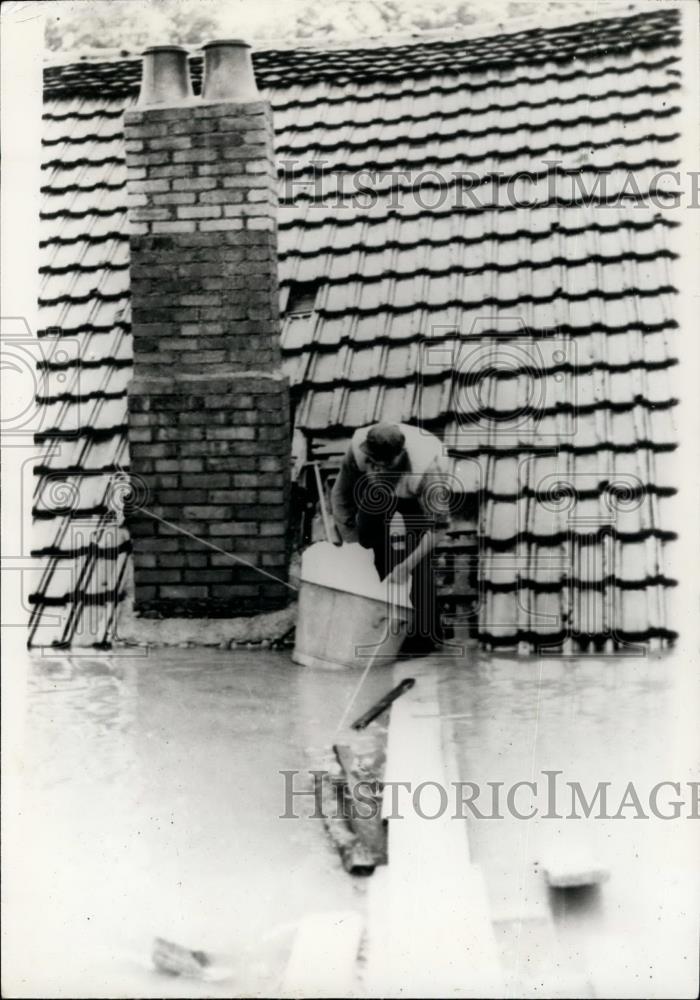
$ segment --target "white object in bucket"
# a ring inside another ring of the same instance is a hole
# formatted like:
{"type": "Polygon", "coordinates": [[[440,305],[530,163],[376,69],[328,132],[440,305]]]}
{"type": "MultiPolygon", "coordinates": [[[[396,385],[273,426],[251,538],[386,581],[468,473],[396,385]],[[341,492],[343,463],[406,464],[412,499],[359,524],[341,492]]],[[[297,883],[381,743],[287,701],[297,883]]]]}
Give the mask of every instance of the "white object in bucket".
{"type": "Polygon", "coordinates": [[[399,586],[379,579],[371,551],[353,543],[339,547],[322,541],[310,547],[302,555],[299,607],[293,661],[309,666],[342,667],[365,667],[368,658],[389,662],[396,658],[411,622],[413,613],[409,596],[409,584],[399,586]]]}
{"type": "Polygon", "coordinates": [[[366,597],[375,600],[388,601],[410,607],[409,584],[399,585],[380,580],[374,562],[373,551],[355,543],[345,544],[339,547],[327,542],[320,542],[308,547],[302,555],[300,580],[366,597]]]}

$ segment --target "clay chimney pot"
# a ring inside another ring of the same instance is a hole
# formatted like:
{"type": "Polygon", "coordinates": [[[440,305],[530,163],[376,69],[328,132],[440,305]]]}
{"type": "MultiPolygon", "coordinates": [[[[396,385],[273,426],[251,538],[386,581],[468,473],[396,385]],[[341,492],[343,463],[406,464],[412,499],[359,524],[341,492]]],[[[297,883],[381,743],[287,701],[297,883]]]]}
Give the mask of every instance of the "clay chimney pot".
{"type": "Polygon", "coordinates": [[[148,106],[162,104],[176,105],[192,99],[193,95],[187,62],[187,50],[180,46],[168,45],[148,47],[144,52],[141,89],[138,102],[138,106],[148,106]]]}
{"type": "Polygon", "coordinates": [[[250,45],[246,41],[235,39],[211,41],[203,46],[204,56],[204,73],[202,93],[202,99],[206,101],[217,101],[228,100],[238,102],[260,101],[260,97],[254,74],[250,49],[250,45]]]}

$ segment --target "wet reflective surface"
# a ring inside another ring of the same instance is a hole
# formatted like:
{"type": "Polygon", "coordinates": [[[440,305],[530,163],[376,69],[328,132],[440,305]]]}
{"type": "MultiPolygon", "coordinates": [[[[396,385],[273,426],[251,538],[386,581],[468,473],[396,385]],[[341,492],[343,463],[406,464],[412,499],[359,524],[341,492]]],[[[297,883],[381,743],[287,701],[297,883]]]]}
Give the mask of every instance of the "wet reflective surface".
{"type": "MultiPolygon", "coordinates": [[[[177,649],[136,656],[34,657],[27,666],[20,756],[15,761],[21,793],[14,831],[19,831],[22,866],[10,865],[3,889],[13,903],[13,924],[4,930],[15,970],[5,964],[5,990],[19,996],[275,996],[300,918],[309,913],[364,908],[367,882],[346,875],[319,819],[281,820],[285,805],[282,769],[305,771],[296,787],[309,789],[308,769],[325,766],[337,725],[360,672],[315,670],[296,666],[281,652],[177,649]],[[213,953],[229,977],[208,984],[160,975],[150,965],[150,950],[155,936],[213,953]]],[[[566,781],[578,781],[589,800],[600,781],[610,781],[608,812],[615,813],[631,780],[647,813],[650,787],[659,780],[687,781],[693,774],[695,686],[691,666],[667,658],[560,661],[468,654],[460,660],[438,658],[440,703],[461,780],[477,782],[481,812],[494,812],[489,783],[502,782],[498,807],[504,818],[468,820],[471,860],[482,868],[511,996],[674,996],[679,978],[696,958],[697,885],[692,882],[697,821],[634,820],[634,808],[624,810],[625,819],[519,820],[508,815],[506,793],[515,781],[537,781],[540,813],[547,808],[545,770],[561,771],[554,810],[566,816],[572,804],[566,781]],[[581,847],[611,875],[598,889],[549,890],[542,871],[557,852],[566,858],[581,847]]],[[[357,717],[394,683],[392,667],[376,666],[348,718],[357,717]]],[[[533,805],[524,786],[513,801],[522,813],[533,805]]],[[[299,813],[308,818],[314,803],[308,798],[298,800],[299,813]]],[[[665,811],[674,795],[659,796],[665,811]]]]}
{"type": "MultiPolygon", "coordinates": [[[[632,659],[545,660],[478,655],[472,652],[459,662],[445,663],[440,676],[441,707],[450,727],[460,780],[477,782],[480,792],[474,803],[486,817],[499,812],[504,818],[468,818],[471,858],[484,872],[503,962],[516,995],[623,996],[669,996],[694,973],[697,956],[697,883],[693,885],[693,866],[697,872],[697,819],[662,820],[651,816],[649,793],[656,782],[697,780],[696,738],[692,712],[698,696],[689,665],[667,656],[632,659]],[[548,889],[542,869],[558,858],[571,869],[585,868],[581,855],[610,874],[602,885],[576,889],[548,889]],[[572,794],[567,782],[578,782],[590,802],[599,782],[609,782],[606,809],[597,804],[588,820],[577,803],[575,811],[582,818],[570,820],[572,794]],[[536,781],[536,792],[524,785],[513,793],[512,806],[524,815],[538,807],[538,817],[525,820],[509,815],[507,792],[517,781],[536,781]],[[633,782],[647,820],[633,818],[639,813],[630,795],[618,819],[601,818],[619,812],[628,782],[633,782]],[[556,781],[555,791],[548,794],[548,780],[556,781]],[[549,780],[544,771],[562,772],[549,780]]],[[[673,814],[674,789],[662,789],[658,796],[657,811],[673,814]]],[[[691,791],[682,784],[683,817],[691,812],[691,791]]]]}
{"type": "MultiPolygon", "coordinates": [[[[22,871],[14,867],[6,892],[13,893],[15,918],[7,941],[25,980],[13,995],[43,996],[198,996],[273,995],[286,962],[299,918],[310,912],[363,908],[366,882],[346,875],[319,819],[279,819],[285,808],[282,769],[305,771],[294,787],[310,787],[308,769],[323,766],[339,720],[359,673],[308,670],[295,665],[281,652],[182,650],[152,652],[144,657],[96,656],[33,658],[28,668],[23,742],[21,814],[22,871]],[[148,958],[155,935],[216,954],[217,962],[232,969],[230,979],[209,985],[153,972],[148,958]]],[[[390,668],[377,668],[357,702],[357,715],[391,684],[390,668]]],[[[305,797],[295,804],[302,816],[310,817],[314,800],[305,797]]]]}

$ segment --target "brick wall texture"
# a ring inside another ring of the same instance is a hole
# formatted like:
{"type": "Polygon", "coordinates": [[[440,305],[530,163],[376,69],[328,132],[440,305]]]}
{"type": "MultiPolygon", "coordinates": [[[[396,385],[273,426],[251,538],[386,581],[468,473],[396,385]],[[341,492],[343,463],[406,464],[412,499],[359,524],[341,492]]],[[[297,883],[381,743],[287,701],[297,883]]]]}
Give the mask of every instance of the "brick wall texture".
{"type": "Polygon", "coordinates": [[[130,224],[132,323],[135,371],[129,394],[129,431],[131,472],[142,500],[128,519],[134,545],[135,602],[137,610],[164,614],[208,616],[247,614],[284,606],[290,593],[284,585],[232,560],[224,553],[232,553],[286,581],[290,438],[289,389],[280,369],[276,216],[277,202],[271,109],[265,102],[241,104],[192,101],[183,106],[127,111],[125,118],[130,224]],[[218,552],[178,531],[178,527],[217,547],[218,552]]]}

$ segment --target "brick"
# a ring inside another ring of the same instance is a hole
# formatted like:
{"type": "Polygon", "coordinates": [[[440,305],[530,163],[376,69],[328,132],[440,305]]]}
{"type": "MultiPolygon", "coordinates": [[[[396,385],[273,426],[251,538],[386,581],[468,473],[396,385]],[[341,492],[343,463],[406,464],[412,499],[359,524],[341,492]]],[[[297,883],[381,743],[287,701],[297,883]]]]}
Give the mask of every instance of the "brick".
{"type": "Polygon", "coordinates": [[[150,177],[155,178],[170,178],[168,179],[193,177],[196,169],[196,165],[191,163],[181,164],[174,164],[170,163],[166,165],[151,167],[149,171],[150,177]]]}
{"type": "Polygon", "coordinates": [[[231,561],[229,570],[225,568],[219,569],[196,569],[187,572],[187,580],[188,584],[215,583],[219,584],[224,583],[230,583],[233,570],[235,573],[235,564],[231,561]]]}
{"type": "Polygon", "coordinates": [[[185,295],[180,298],[180,304],[187,306],[206,306],[211,305],[215,306],[220,305],[221,300],[220,296],[212,294],[195,294],[191,295],[185,295]]]}
{"type": "Polygon", "coordinates": [[[203,489],[178,489],[174,490],[160,490],[157,496],[158,502],[166,504],[180,504],[184,505],[189,504],[205,503],[207,499],[207,491],[203,489]]]}
{"type": "Polygon", "coordinates": [[[140,181],[147,178],[147,171],[145,167],[139,167],[127,166],[127,180],[129,184],[140,181]]]}
{"type": "Polygon", "coordinates": [[[270,120],[271,116],[270,104],[262,100],[254,102],[237,102],[231,101],[207,103],[203,102],[196,107],[196,116],[200,118],[207,118],[211,117],[220,118],[242,115],[246,116],[261,115],[270,120]]]}
{"type": "Polygon", "coordinates": [[[179,570],[172,568],[158,568],[154,570],[145,570],[140,572],[139,578],[142,583],[151,583],[157,585],[166,583],[178,583],[182,578],[179,570]]]}
{"type": "Polygon", "coordinates": [[[173,190],[190,191],[204,191],[214,188],[217,184],[216,178],[207,177],[187,177],[189,178],[176,179],[172,181],[172,186],[173,190]]]}
{"type": "Polygon", "coordinates": [[[159,587],[159,595],[164,598],[169,599],[179,598],[178,599],[190,600],[194,598],[207,598],[207,587],[202,585],[197,586],[188,584],[179,586],[165,586],[159,587]]]}
{"type": "Polygon", "coordinates": [[[226,522],[213,522],[209,525],[208,534],[212,536],[225,536],[230,538],[247,535],[256,535],[258,530],[258,526],[256,521],[238,521],[234,522],[233,519],[226,522]]]}
{"type": "Polygon", "coordinates": [[[149,477],[149,482],[154,488],[161,489],[165,489],[176,488],[179,484],[179,477],[176,475],[162,475],[154,474],[149,477]]]}
{"type": "Polygon", "coordinates": [[[237,161],[238,160],[257,160],[265,156],[267,151],[265,145],[259,144],[245,144],[221,149],[220,154],[224,159],[237,161]]]}
{"type": "Polygon", "coordinates": [[[200,199],[200,203],[207,204],[231,204],[235,199],[237,193],[224,189],[216,189],[202,192],[200,199]]]}
{"type": "Polygon", "coordinates": [[[154,433],[154,427],[137,427],[132,425],[129,429],[129,439],[131,442],[138,443],[147,442],[152,440],[154,433]]]}
{"type": "Polygon", "coordinates": [[[142,569],[153,569],[160,565],[168,565],[162,561],[168,557],[160,555],[157,558],[155,553],[136,552],[134,555],[134,561],[135,565],[142,569]]]}
{"type": "Polygon", "coordinates": [[[216,126],[219,132],[247,132],[253,129],[265,130],[262,141],[269,139],[272,141],[273,135],[272,130],[268,131],[265,128],[266,124],[266,116],[262,115],[254,115],[242,114],[240,115],[228,115],[218,119],[216,126]]]}
{"type": "Polygon", "coordinates": [[[195,134],[192,138],[192,145],[198,147],[225,147],[242,146],[245,141],[243,132],[232,132],[221,133],[217,131],[208,131],[195,134]]]}
{"type": "Polygon", "coordinates": [[[258,499],[261,504],[283,504],[285,500],[284,490],[271,490],[260,490],[258,499]]]}
{"type": "Polygon", "coordinates": [[[164,137],[156,137],[146,140],[151,150],[185,150],[191,148],[192,144],[192,139],[187,135],[168,135],[164,137]]]}
{"type": "Polygon", "coordinates": [[[260,525],[260,534],[263,536],[267,536],[286,535],[286,525],[282,522],[277,523],[264,523],[260,525]]]}
{"type": "Polygon", "coordinates": [[[262,565],[266,567],[276,566],[280,568],[280,575],[282,575],[286,578],[287,561],[285,552],[280,552],[276,553],[266,553],[262,554],[262,565]]]}
{"type": "Polygon", "coordinates": [[[210,500],[215,503],[246,504],[254,504],[257,500],[257,492],[254,490],[212,490],[210,500]]]}
{"type": "Polygon", "coordinates": [[[172,155],[173,163],[201,163],[212,162],[218,158],[218,151],[214,149],[185,149],[187,150],[175,151],[172,155]]]}
{"type": "Polygon", "coordinates": [[[153,205],[186,205],[195,203],[195,194],[191,192],[173,191],[153,195],[153,205]]]}
{"type": "Polygon", "coordinates": [[[185,554],[179,551],[177,552],[163,554],[159,556],[158,563],[161,567],[183,569],[185,565],[185,554]]]}
{"type": "Polygon", "coordinates": [[[183,507],[183,516],[189,519],[200,520],[221,520],[225,518],[229,518],[231,513],[230,508],[226,505],[194,505],[183,507]]]}
{"type": "Polygon", "coordinates": [[[128,190],[140,193],[158,193],[167,192],[170,188],[170,181],[166,179],[149,179],[151,178],[140,181],[128,181],[128,190]]]}
{"type": "MultiPolygon", "coordinates": [[[[230,172],[231,166],[227,165],[228,173],[223,176],[221,180],[221,185],[225,188],[242,188],[248,190],[258,190],[271,193],[273,190],[273,186],[269,178],[266,176],[246,174],[240,175],[238,174],[231,176],[230,172]]],[[[275,193],[276,198],[276,188],[275,193]]]]}
{"type": "Polygon", "coordinates": [[[275,225],[274,220],[267,218],[255,217],[246,219],[246,225],[249,230],[273,230],[275,225]]]}
{"type": "MultiPolygon", "coordinates": [[[[228,485],[229,481],[229,476],[225,473],[206,473],[197,477],[196,481],[197,487],[207,488],[224,487],[228,485]]],[[[213,502],[217,502],[215,499],[213,502]]]]}
{"type": "MultiPolygon", "coordinates": [[[[267,205],[252,204],[246,204],[242,202],[235,202],[234,197],[227,197],[228,192],[224,191],[220,192],[205,192],[202,196],[204,199],[204,194],[213,195],[222,195],[221,200],[225,202],[224,209],[224,214],[231,217],[264,216],[268,211],[267,205]]],[[[274,209],[271,205],[269,211],[271,215],[274,209]]]]}
{"type": "Polygon", "coordinates": [[[191,221],[179,220],[180,221],[162,222],[157,222],[153,224],[152,229],[153,233],[184,233],[193,232],[195,228],[195,223],[191,221]]]}
{"type": "Polygon", "coordinates": [[[259,476],[256,474],[238,473],[233,475],[233,484],[235,487],[250,488],[255,488],[259,486],[259,476]]]}
{"type": "Polygon", "coordinates": [[[188,207],[184,207],[178,208],[177,213],[178,218],[191,219],[215,219],[221,217],[221,205],[207,204],[203,205],[199,204],[188,207]]]}
{"type": "Polygon", "coordinates": [[[198,229],[202,232],[222,231],[243,229],[243,221],[238,219],[206,220],[198,223],[198,229]]]}
{"type": "Polygon", "coordinates": [[[183,553],[185,561],[185,565],[188,567],[201,568],[206,568],[208,564],[208,558],[206,554],[192,553],[186,552],[188,553],[183,553]]]}
{"type": "Polygon", "coordinates": [[[264,552],[281,551],[284,547],[286,543],[284,537],[280,536],[279,538],[267,538],[259,537],[249,538],[247,537],[239,539],[237,548],[241,553],[245,553],[245,558],[250,559],[249,553],[254,552],[264,552]]]}
{"type": "Polygon", "coordinates": [[[132,167],[161,165],[170,162],[171,155],[169,151],[164,150],[160,151],[139,153],[128,153],[126,158],[127,162],[127,166],[132,167]]]}
{"type": "Polygon", "coordinates": [[[128,137],[149,138],[154,138],[170,134],[170,126],[166,123],[157,123],[152,121],[144,122],[140,124],[133,124],[125,120],[125,133],[128,137]]]}
{"type": "Polygon", "coordinates": [[[255,429],[247,426],[232,426],[230,427],[213,427],[209,428],[207,437],[212,440],[219,440],[226,441],[230,440],[239,441],[253,441],[256,435],[255,429]]]}
{"type": "Polygon", "coordinates": [[[201,472],[204,468],[204,464],[202,459],[189,459],[181,461],[180,466],[182,472],[188,474],[201,472]]]}
{"type": "Polygon", "coordinates": [[[165,207],[156,208],[154,207],[135,207],[131,214],[131,218],[137,222],[145,222],[161,220],[167,220],[171,218],[171,212],[169,208],[165,207]]]}
{"type": "Polygon", "coordinates": [[[274,167],[266,158],[260,158],[246,163],[245,168],[246,173],[257,174],[269,173],[274,167]]]}
{"type": "Polygon", "coordinates": [[[260,592],[260,588],[253,585],[232,584],[227,586],[221,585],[216,585],[212,587],[212,596],[224,599],[227,598],[233,599],[239,597],[258,597],[260,592]]]}

